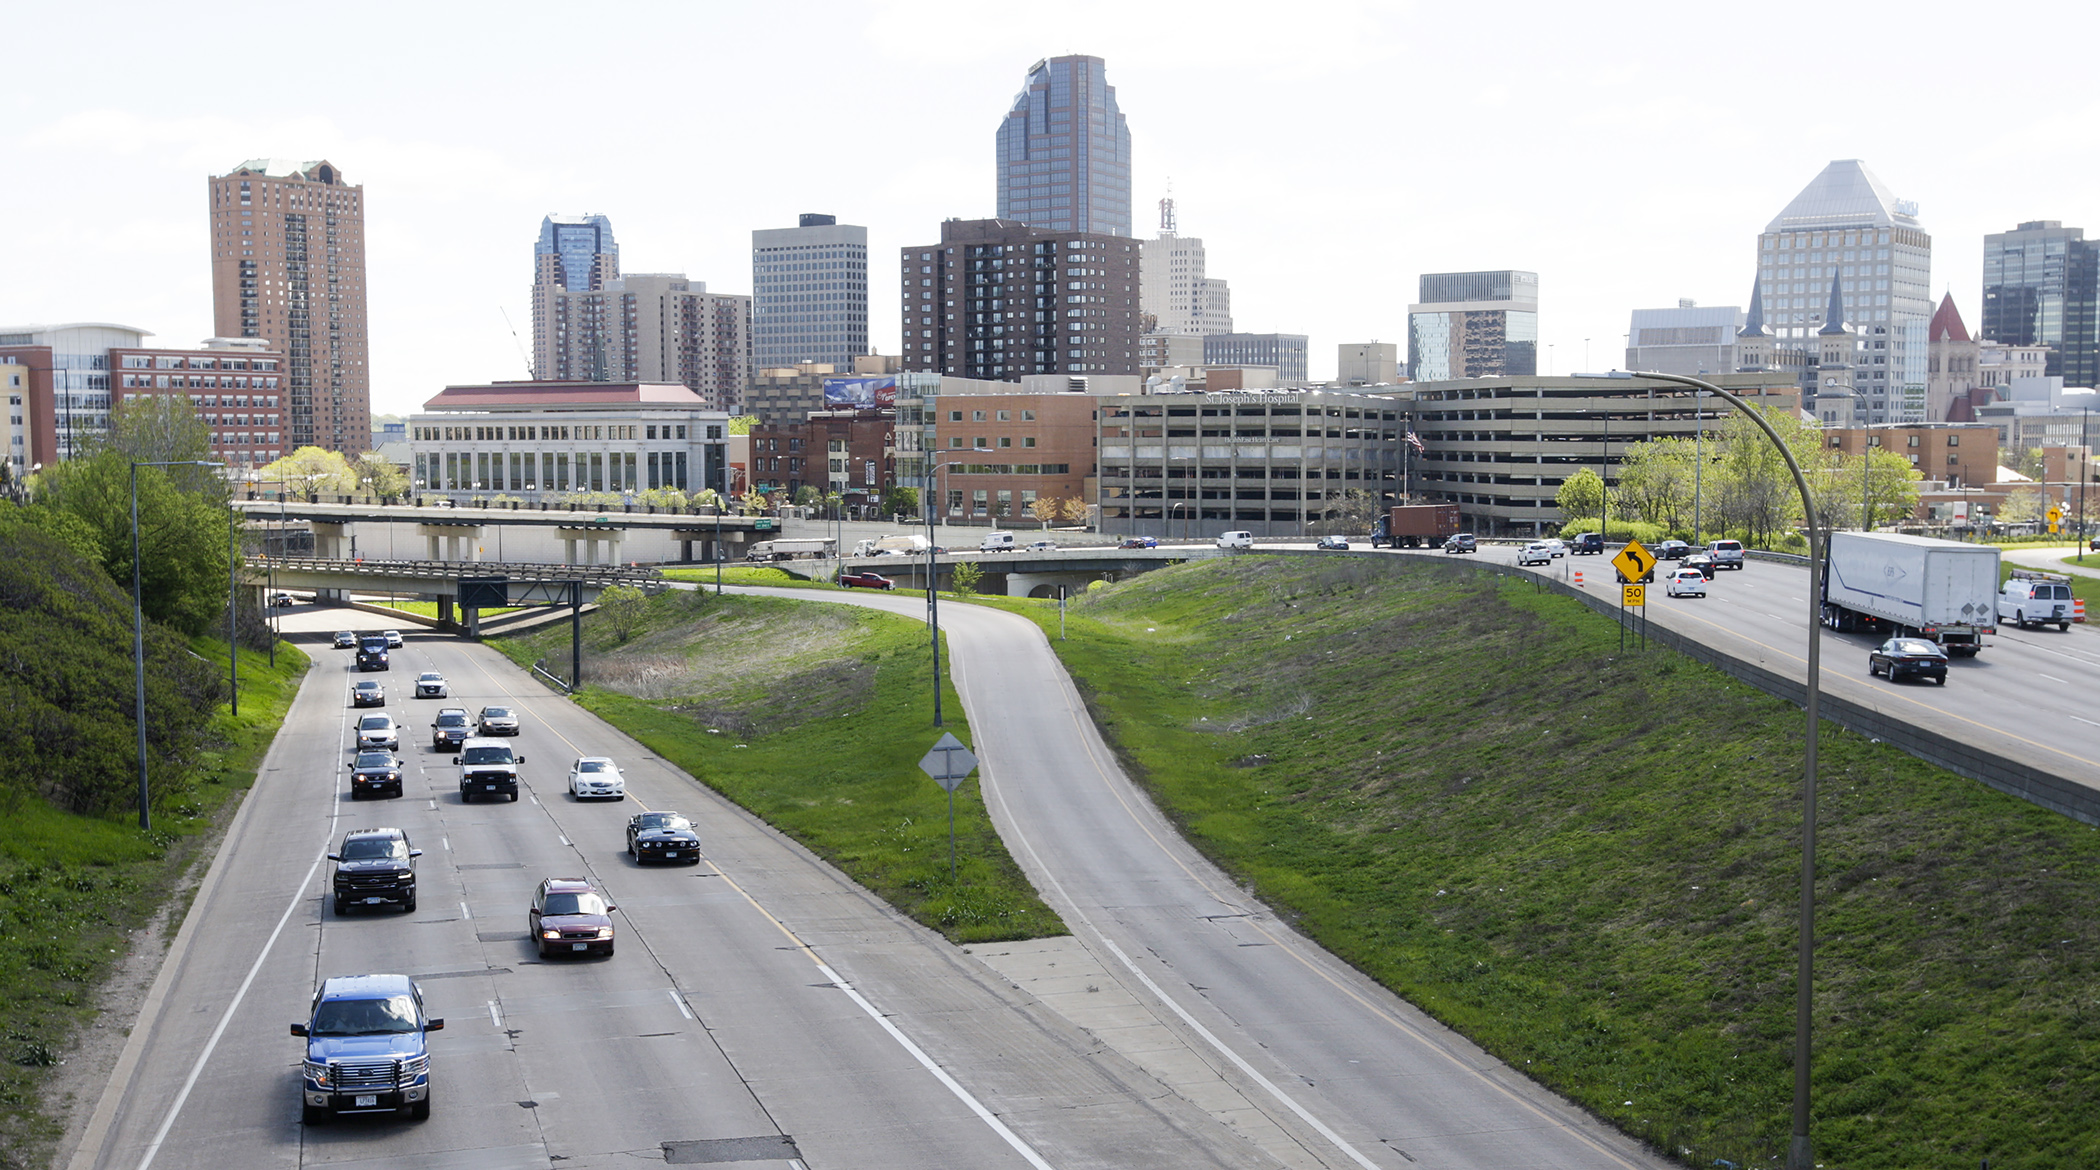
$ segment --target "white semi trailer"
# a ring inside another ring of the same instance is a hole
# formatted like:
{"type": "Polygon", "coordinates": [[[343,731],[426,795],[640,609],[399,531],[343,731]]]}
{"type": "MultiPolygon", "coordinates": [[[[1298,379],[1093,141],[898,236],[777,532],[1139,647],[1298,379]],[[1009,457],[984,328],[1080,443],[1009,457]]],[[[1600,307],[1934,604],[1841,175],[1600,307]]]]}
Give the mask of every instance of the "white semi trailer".
{"type": "Polygon", "coordinates": [[[1838,631],[1887,631],[1911,633],[1935,641],[1952,655],[1973,655],[1981,649],[1983,635],[1995,632],[2000,552],[1996,547],[1889,533],[1834,532],[1830,538],[1824,580],[1823,624],[1838,631]]]}

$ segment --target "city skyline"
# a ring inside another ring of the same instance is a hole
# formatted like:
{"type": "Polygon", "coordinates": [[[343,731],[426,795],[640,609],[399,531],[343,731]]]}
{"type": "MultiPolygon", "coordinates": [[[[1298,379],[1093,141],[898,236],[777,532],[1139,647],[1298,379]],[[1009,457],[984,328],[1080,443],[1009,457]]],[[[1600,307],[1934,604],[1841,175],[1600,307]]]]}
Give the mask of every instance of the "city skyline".
{"type": "MultiPolygon", "coordinates": [[[[1922,21],[1907,65],[1935,96],[1893,120],[1889,70],[1844,74],[1714,54],[1737,30],[1726,14],[1691,14],[1629,44],[1605,21],[1534,5],[1496,45],[1491,76],[1435,46],[1463,39],[1460,14],[1314,3],[1279,30],[1230,5],[1199,27],[1118,6],[1079,4],[1050,19],[935,3],[701,15],[649,4],[614,8],[603,32],[627,54],[639,110],[667,110],[611,123],[588,110],[544,109],[526,53],[534,5],[498,24],[464,13],[429,13],[430,35],[407,44],[296,12],[208,36],[169,12],[96,6],[26,13],[18,33],[36,43],[66,43],[94,31],[128,67],[87,88],[62,84],[57,60],[30,54],[8,95],[0,146],[21,174],[124,170],[124,184],[19,184],[8,196],[24,231],[10,256],[37,284],[0,286],[0,322],[113,320],[153,331],[157,345],[211,335],[207,229],[195,214],[195,183],[242,157],[329,158],[365,189],[374,409],[400,413],[444,385],[527,375],[513,331],[530,328],[529,288],[517,277],[519,235],[551,210],[586,208],[614,218],[627,251],[725,292],[748,292],[750,234],[817,206],[868,229],[871,345],[899,352],[897,286],[885,262],[903,246],[936,238],[941,221],[994,215],[987,140],[1031,62],[1071,53],[1101,56],[1132,128],[1132,202],[1147,207],[1173,185],[1183,233],[1205,239],[1213,269],[1230,274],[1239,327],[1310,335],[1313,376],[1331,375],[1337,342],[1403,342],[1416,275],[1513,267],[1541,273],[1541,371],[1607,368],[1622,360],[1628,310],[1676,303],[1741,304],[1757,276],[1744,243],[1833,159],[1859,158],[1907,200],[1934,241],[1929,299],[1951,291],[1967,320],[1980,321],[1983,237],[2035,219],[2090,225],[2091,159],[2072,149],[2100,100],[2075,90],[2015,125],[1985,118],[1991,96],[1953,22],[1922,21]],[[325,34],[387,84],[345,89],[325,103],[271,106],[243,98],[240,75],[184,67],[201,55],[264,59],[325,34]],[[752,45],[782,43],[816,24],[863,69],[814,74],[783,90],[752,45]],[[1421,149],[1428,128],[1482,110],[1502,119],[1494,167],[1445,168],[1421,149]],[[694,65],[709,71],[711,89],[765,93],[756,115],[689,130],[667,112],[694,65]],[[1710,127],[1739,125],[1746,105],[1762,124],[1789,126],[1783,150],[1721,151],[1710,127]],[[1642,62],[1691,54],[1703,64],[1699,86],[1659,85],[1642,62]],[[1828,113],[1849,106],[1881,110],[1870,133],[1828,113]],[[455,62],[439,46],[470,41],[489,51],[455,62]],[[695,151],[660,150],[671,131],[694,135],[695,151]],[[535,110],[515,128],[490,110],[535,110]],[[1221,84],[1222,69],[1259,84],[1221,84]],[[2047,161],[2007,172],[2016,156],[2047,161]]],[[[2073,36],[2094,18],[2067,7],[2056,27],[2073,36]]]]}

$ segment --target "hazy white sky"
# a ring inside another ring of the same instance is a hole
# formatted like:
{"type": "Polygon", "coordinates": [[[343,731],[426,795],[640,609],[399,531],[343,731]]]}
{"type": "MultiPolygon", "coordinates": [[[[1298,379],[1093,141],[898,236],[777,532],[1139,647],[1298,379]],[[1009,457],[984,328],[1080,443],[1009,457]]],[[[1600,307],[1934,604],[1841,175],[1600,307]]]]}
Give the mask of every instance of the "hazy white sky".
{"type": "Polygon", "coordinates": [[[2059,219],[2100,236],[2100,98],[2079,56],[2100,25],[2089,4],[1618,3],[1097,2],[621,3],[124,4],[82,0],[11,11],[0,101],[0,199],[10,228],[0,266],[0,324],[117,321],[187,346],[211,333],[205,178],[253,157],[328,158],[365,189],[375,411],[410,411],[446,384],[526,376],[503,313],[529,338],[530,247],[547,212],[610,215],[628,272],[681,271],[719,291],[750,292],[749,233],[818,210],[870,229],[872,341],[897,352],[897,248],[937,240],[941,219],[994,213],[993,133],[1033,60],[1066,52],[1102,55],[1132,133],[1139,235],[1154,235],[1157,200],[1172,179],[1182,233],[1206,239],[1212,275],[1230,280],[1238,328],[1310,334],[1313,374],[1331,375],[1338,342],[1406,339],[1405,312],[1421,272],[1521,267],[1541,273],[1541,360],[1564,372],[1619,365],[1630,309],[1748,302],[1756,233],[1832,159],[1861,157],[1934,236],[1932,284],[1978,325],[1981,237],[2030,219],[2059,219]]]}

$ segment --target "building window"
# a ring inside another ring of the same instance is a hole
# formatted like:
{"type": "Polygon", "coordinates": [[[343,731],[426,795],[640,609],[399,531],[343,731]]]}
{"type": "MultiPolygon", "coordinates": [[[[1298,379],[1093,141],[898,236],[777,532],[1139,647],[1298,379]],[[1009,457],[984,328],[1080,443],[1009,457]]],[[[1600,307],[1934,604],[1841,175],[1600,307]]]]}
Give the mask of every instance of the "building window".
{"type": "Polygon", "coordinates": [[[1947,445],[1950,447],[1955,447],[1959,445],[1959,435],[1951,432],[1948,436],[1948,441],[1947,445]]]}

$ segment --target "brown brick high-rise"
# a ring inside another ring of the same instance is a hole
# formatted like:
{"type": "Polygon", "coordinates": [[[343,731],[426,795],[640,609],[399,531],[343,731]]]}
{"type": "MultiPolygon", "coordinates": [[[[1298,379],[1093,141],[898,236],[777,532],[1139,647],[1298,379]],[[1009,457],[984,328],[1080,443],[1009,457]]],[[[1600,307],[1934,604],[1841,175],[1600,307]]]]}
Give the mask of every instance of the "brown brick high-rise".
{"type": "Polygon", "coordinates": [[[287,446],[319,446],[353,456],[370,447],[371,423],[362,188],[347,184],[331,162],[257,159],[209,179],[215,334],[224,337],[264,338],[284,357],[287,446]]]}

